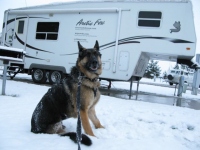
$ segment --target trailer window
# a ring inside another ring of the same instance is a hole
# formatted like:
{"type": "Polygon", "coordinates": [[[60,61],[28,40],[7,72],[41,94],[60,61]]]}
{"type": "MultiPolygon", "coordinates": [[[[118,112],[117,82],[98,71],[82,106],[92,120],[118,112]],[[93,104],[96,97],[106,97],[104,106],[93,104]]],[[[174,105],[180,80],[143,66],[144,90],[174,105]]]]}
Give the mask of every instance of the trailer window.
{"type": "Polygon", "coordinates": [[[175,71],[173,70],[171,70],[171,73],[175,73],[175,71]]]}
{"type": "Polygon", "coordinates": [[[46,39],[46,34],[44,33],[37,33],[36,35],[36,39],[46,39]]]}
{"type": "Polygon", "coordinates": [[[51,40],[57,40],[58,36],[59,24],[59,22],[38,22],[37,24],[36,35],[36,39],[51,40]]]}
{"type": "Polygon", "coordinates": [[[160,27],[161,20],[162,16],[162,13],[161,12],[149,11],[140,11],[138,17],[138,26],[145,27],[160,27]]]}
{"type": "Polygon", "coordinates": [[[23,34],[24,26],[24,21],[19,21],[18,24],[18,34],[23,34]]]}

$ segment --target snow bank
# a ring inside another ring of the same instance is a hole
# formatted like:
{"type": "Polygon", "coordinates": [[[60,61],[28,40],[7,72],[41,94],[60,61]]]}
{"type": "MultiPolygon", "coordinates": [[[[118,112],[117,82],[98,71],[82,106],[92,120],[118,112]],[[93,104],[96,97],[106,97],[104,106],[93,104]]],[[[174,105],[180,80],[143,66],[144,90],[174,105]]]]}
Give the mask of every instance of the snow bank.
{"type": "MultiPolygon", "coordinates": [[[[150,150],[148,149],[157,150],[200,150],[200,120],[198,116],[200,116],[200,111],[191,109],[165,105],[131,100],[126,100],[105,96],[101,96],[101,99],[96,109],[97,115],[105,129],[95,129],[93,125],[92,126],[94,133],[97,137],[91,137],[93,145],[89,147],[82,145],[82,150],[90,149],[95,150],[109,149],[110,150],[128,150],[132,149],[137,150],[150,150]]],[[[1,131],[0,142],[0,150],[27,150],[25,149],[33,150],[57,150],[55,149],[64,150],[68,150],[77,149],[77,145],[71,141],[68,137],[59,137],[58,135],[38,134],[34,134],[30,132],[31,120],[32,113],[40,99],[49,87],[7,80],[6,96],[0,95],[0,127],[1,131]]],[[[75,131],[76,127],[76,119],[71,118],[63,122],[68,131],[75,131]]],[[[0,78],[0,86],[2,82],[0,78]]]]}

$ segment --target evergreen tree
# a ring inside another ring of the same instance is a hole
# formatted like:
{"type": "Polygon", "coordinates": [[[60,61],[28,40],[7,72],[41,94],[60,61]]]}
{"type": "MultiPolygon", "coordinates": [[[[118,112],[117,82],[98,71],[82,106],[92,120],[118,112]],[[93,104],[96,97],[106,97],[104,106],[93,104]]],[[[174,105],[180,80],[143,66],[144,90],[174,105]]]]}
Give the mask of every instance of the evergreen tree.
{"type": "Polygon", "coordinates": [[[160,76],[161,70],[158,64],[158,61],[156,61],[150,60],[147,67],[145,71],[144,77],[151,78],[153,78],[154,75],[158,76],[156,77],[160,76]]]}

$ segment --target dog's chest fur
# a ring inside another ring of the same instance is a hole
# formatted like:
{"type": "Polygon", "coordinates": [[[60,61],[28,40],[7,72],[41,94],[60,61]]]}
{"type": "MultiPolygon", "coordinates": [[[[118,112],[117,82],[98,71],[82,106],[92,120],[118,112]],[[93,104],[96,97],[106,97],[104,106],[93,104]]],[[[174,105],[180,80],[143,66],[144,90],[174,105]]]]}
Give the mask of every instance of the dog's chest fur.
{"type": "MultiPolygon", "coordinates": [[[[82,82],[80,93],[81,94],[80,99],[81,97],[81,109],[83,110],[91,108],[93,106],[99,101],[100,97],[100,92],[98,88],[100,84],[99,81],[93,82],[87,79],[83,79],[82,82]]],[[[71,96],[73,103],[75,107],[74,107],[76,111],[76,103],[78,84],[74,84],[73,90],[74,89],[71,96]]]]}
{"type": "Polygon", "coordinates": [[[100,84],[99,81],[93,82],[87,79],[84,80],[84,78],[82,83],[81,90],[82,88],[81,93],[81,97],[86,100],[84,100],[85,102],[85,104],[82,104],[88,106],[89,108],[95,105],[98,101],[100,97],[100,93],[98,87],[99,89],[100,84]]]}
{"type": "Polygon", "coordinates": [[[73,103],[75,107],[74,107],[76,110],[76,101],[78,85],[80,74],[81,74],[81,93],[81,109],[86,110],[84,109],[88,109],[93,106],[97,103],[100,97],[100,93],[98,87],[99,89],[100,83],[100,82],[96,80],[91,80],[85,76],[86,75],[80,73],[80,71],[77,67],[73,67],[71,70],[71,74],[70,72],[71,77],[72,78],[68,79],[67,84],[66,84],[69,88],[71,92],[71,98],[73,103]],[[68,86],[73,85],[71,88],[68,86]]]}

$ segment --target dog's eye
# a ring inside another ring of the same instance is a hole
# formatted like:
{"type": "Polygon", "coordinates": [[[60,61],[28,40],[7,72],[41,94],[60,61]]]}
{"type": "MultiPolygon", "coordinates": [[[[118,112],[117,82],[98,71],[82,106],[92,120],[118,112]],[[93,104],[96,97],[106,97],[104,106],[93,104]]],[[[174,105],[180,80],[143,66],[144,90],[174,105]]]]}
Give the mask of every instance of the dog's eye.
{"type": "Polygon", "coordinates": [[[101,58],[101,56],[100,52],[97,51],[95,52],[94,53],[95,56],[100,56],[101,58]]]}
{"type": "Polygon", "coordinates": [[[89,58],[91,55],[91,53],[89,52],[86,54],[89,58]]]}
{"type": "Polygon", "coordinates": [[[87,52],[83,51],[81,52],[79,52],[79,57],[82,59],[87,56],[87,52]]]}
{"type": "Polygon", "coordinates": [[[87,52],[83,51],[82,54],[82,55],[84,58],[87,54],[87,52]]]}
{"type": "Polygon", "coordinates": [[[96,51],[95,51],[92,53],[96,56],[98,56],[98,52],[96,51]]]}

